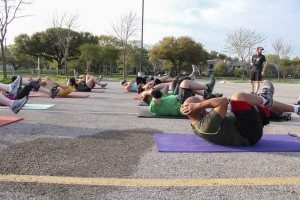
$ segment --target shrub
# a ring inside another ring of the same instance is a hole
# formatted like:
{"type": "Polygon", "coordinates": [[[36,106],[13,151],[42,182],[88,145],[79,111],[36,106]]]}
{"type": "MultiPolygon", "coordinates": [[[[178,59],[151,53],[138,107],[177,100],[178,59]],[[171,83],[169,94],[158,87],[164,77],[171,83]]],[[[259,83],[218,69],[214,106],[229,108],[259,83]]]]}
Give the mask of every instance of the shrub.
{"type": "Polygon", "coordinates": [[[236,78],[239,78],[243,76],[244,69],[241,67],[237,68],[236,67],[233,73],[236,78]]]}
{"type": "Polygon", "coordinates": [[[222,62],[217,63],[214,69],[214,72],[215,76],[220,76],[218,77],[222,76],[226,76],[228,73],[228,69],[226,63],[225,63],[221,61],[222,62]]]}

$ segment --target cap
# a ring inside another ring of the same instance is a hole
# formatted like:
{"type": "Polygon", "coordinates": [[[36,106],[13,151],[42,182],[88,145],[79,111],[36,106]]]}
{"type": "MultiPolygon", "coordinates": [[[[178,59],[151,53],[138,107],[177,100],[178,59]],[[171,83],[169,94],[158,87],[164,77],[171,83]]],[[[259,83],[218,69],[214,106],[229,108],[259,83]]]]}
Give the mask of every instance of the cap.
{"type": "Polygon", "coordinates": [[[264,48],[262,47],[257,47],[257,50],[262,49],[260,50],[264,50],[264,48]]]}

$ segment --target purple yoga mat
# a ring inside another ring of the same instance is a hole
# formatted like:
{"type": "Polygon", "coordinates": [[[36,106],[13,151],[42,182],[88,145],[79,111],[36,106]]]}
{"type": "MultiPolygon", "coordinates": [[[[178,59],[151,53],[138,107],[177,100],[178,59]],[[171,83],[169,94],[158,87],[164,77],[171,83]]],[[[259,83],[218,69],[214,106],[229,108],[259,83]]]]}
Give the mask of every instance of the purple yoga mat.
{"type": "Polygon", "coordinates": [[[263,135],[262,139],[256,144],[252,146],[227,146],[217,145],[207,141],[194,134],[166,134],[158,133],[154,135],[157,148],[159,152],[300,152],[300,138],[291,136],[287,134],[267,134],[263,135]]]}

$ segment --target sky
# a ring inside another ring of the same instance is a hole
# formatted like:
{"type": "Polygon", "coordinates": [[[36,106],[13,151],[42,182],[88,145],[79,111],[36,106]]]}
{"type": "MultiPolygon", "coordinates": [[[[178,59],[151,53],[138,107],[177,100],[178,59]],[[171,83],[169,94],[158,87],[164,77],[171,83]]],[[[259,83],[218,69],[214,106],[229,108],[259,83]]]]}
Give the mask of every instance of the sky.
{"type": "MultiPolygon", "coordinates": [[[[300,0],[144,0],[144,45],[154,45],[167,36],[190,36],[197,42],[202,43],[207,51],[213,50],[224,53],[225,40],[228,33],[238,28],[244,28],[254,30],[258,33],[268,37],[265,43],[260,45],[265,48],[265,54],[274,52],[271,42],[278,38],[281,38],[292,45],[294,50],[290,55],[290,57],[300,56],[300,0]]],[[[66,0],[31,0],[32,5],[25,5],[19,13],[19,15],[28,15],[30,16],[15,19],[8,27],[7,40],[7,44],[12,44],[15,36],[24,33],[31,35],[36,32],[44,31],[52,26],[52,19],[55,14],[61,16],[66,13],[71,14],[78,13],[77,27],[75,31],[86,31],[98,35],[108,34],[113,36],[112,23],[118,21],[122,15],[131,12],[135,12],[140,19],[142,18],[142,0],[86,0],[82,1],[66,0]]],[[[138,33],[135,39],[140,39],[142,34],[138,33]]]]}

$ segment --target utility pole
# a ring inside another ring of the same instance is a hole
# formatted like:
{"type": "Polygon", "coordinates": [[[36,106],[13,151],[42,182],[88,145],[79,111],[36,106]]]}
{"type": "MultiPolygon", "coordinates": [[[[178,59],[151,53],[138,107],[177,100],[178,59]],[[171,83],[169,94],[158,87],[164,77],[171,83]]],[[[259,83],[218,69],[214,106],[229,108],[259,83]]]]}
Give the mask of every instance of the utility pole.
{"type": "Polygon", "coordinates": [[[140,73],[138,74],[143,74],[141,73],[142,71],[142,66],[143,50],[143,32],[144,16],[144,0],[142,0],[142,20],[141,35],[141,43],[140,58],[140,65],[139,69],[140,67],[139,71],[140,73]]]}

